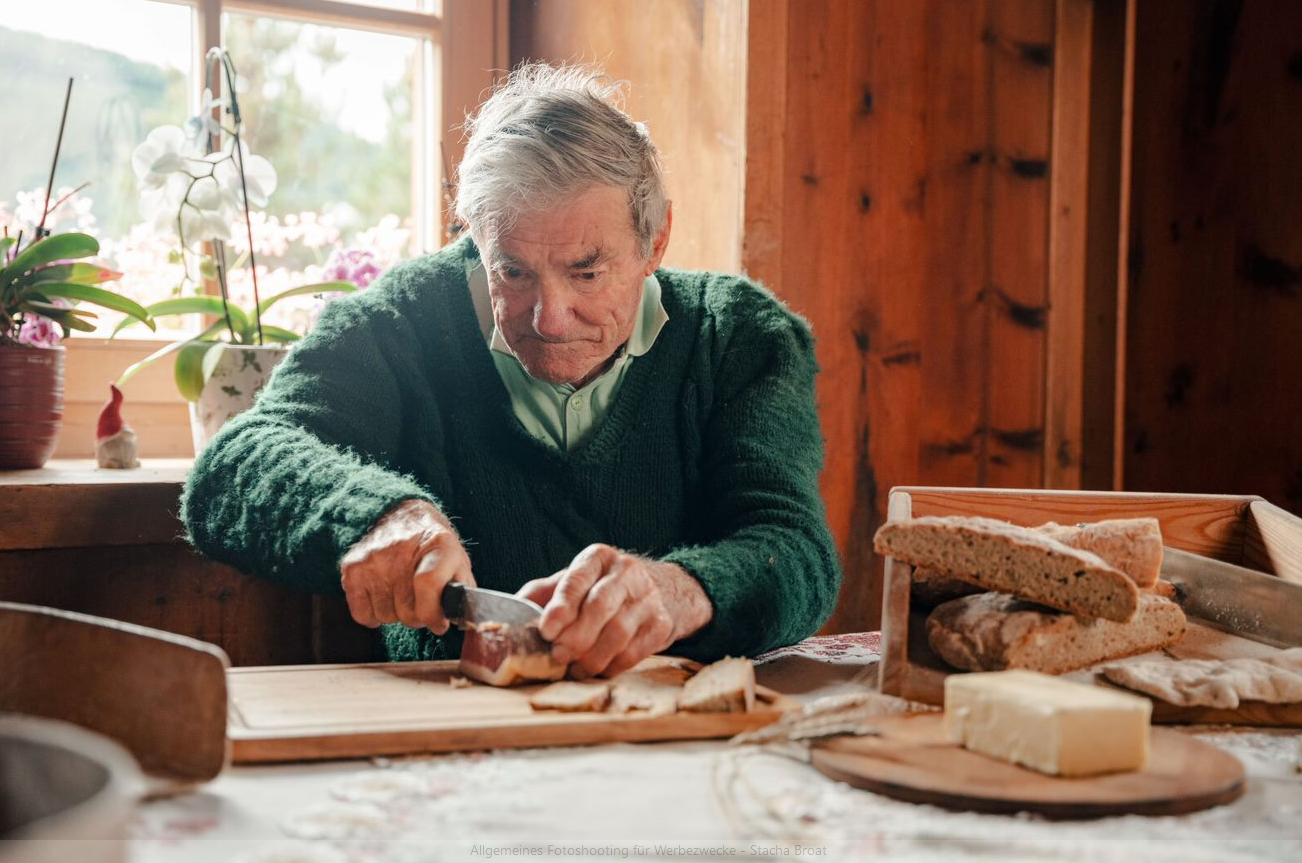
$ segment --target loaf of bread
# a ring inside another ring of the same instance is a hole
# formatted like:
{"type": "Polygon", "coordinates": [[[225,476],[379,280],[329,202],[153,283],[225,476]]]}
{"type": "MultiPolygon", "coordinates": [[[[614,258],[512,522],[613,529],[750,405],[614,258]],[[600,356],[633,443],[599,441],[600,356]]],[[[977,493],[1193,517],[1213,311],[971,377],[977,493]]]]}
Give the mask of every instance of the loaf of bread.
{"type": "Polygon", "coordinates": [[[691,712],[743,712],[753,710],[755,701],[755,678],[753,666],[749,659],[729,657],[702,668],[686,682],[678,699],[678,709],[691,712]]]}
{"type": "Polygon", "coordinates": [[[1160,572],[1163,554],[1163,539],[1157,518],[1148,518],[1114,519],[1075,525],[1062,525],[1050,522],[1040,526],[1037,530],[1071,547],[1096,554],[1108,564],[1126,574],[1141,588],[1151,587],[1157,580],[1160,572]]]}
{"type": "Polygon", "coordinates": [[[1139,592],[1134,580],[1090,552],[1074,549],[1042,532],[993,519],[974,517],[923,517],[886,522],[878,531],[873,542],[877,551],[902,561],[976,584],[984,589],[1008,593],[1073,614],[1122,622],[1132,619],[1139,607],[1139,592]]]}
{"type": "Polygon", "coordinates": [[[987,593],[955,599],[936,608],[927,619],[927,637],[932,649],[949,665],[969,671],[994,671],[1006,669],[1026,669],[1051,674],[1059,674],[1106,660],[1157,649],[1179,641],[1186,628],[1186,617],[1178,605],[1161,597],[1144,593],[1135,618],[1126,624],[1098,618],[1083,618],[1063,613],[1001,593],[987,593]]]}

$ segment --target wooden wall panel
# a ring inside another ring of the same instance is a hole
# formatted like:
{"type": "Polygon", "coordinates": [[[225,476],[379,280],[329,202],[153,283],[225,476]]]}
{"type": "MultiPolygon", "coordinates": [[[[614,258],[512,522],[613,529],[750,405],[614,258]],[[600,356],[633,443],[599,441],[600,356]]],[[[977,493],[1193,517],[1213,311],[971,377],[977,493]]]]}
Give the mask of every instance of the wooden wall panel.
{"type": "Polygon", "coordinates": [[[1054,12],[1052,0],[878,2],[874,1],[753,2],[750,63],[773,64],[784,54],[772,41],[786,38],[784,72],[752,71],[748,115],[769,117],[768,92],[754,87],[755,78],[782,80],[786,122],[781,135],[749,127],[747,177],[768,180],[762,199],[747,198],[746,269],[763,275],[792,306],[810,318],[819,341],[820,407],[829,453],[822,489],[845,562],[846,584],[829,630],[873,629],[879,621],[881,572],[870,538],[884,518],[887,492],[896,484],[1039,486],[1043,475],[1045,311],[1048,304],[1048,177],[1054,12]],[[752,219],[766,241],[750,243],[752,219]],[[776,221],[765,208],[776,202],[783,209],[776,221]]]}
{"type": "Polygon", "coordinates": [[[1048,305],[1048,234],[1054,4],[1045,0],[996,0],[987,4],[988,20],[985,29],[989,124],[988,155],[991,160],[985,218],[978,221],[986,235],[987,277],[982,295],[987,314],[988,366],[982,385],[986,393],[985,458],[976,485],[1011,488],[1040,487],[1043,477],[1045,328],[1048,305]]]}
{"type": "Polygon", "coordinates": [[[612,77],[630,82],[629,114],[646,123],[662,154],[669,194],[674,203],[674,224],[666,265],[732,271],[740,268],[743,183],[746,4],[732,0],[543,0],[513,0],[511,18],[511,55],[513,64],[525,59],[592,62],[603,67],[612,77]]]}
{"type": "Polygon", "coordinates": [[[1129,275],[1123,476],[1125,488],[1160,491],[1257,493],[1294,512],[1302,511],[1302,380],[1297,373],[1302,331],[1302,173],[1298,160],[1302,141],[1302,5],[1290,0],[1212,0],[1194,5],[1178,0],[1143,0],[1137,4],[1129,275]]]}

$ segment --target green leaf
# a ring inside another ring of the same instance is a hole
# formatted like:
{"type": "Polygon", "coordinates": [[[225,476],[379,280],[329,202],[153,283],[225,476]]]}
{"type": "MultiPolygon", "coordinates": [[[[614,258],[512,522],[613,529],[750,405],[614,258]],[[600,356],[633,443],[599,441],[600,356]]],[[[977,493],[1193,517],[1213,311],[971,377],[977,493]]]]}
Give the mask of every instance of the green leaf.
{"type": "Polygon", "coordinates": [[[141,360],[128,367],[120,376],[116,382],[119,387],[123,385],[145,367],[161,358],[179,350],[186,345],[196,341],[206,341],[210,343],[213,336],[225,329],[225,322],[216,322],[210,326],[198,336],[191,340],[183,340],[172,343],[163,347],[141,360]]]}
{"type": "Polygon", "coordinates": [[[0,237],[0,265],[3,265],[6,259],[6,256],[11,246],[15,245],[17,241],[17,237],[8,236],[0,237]]]}
{"type": "Polygon", "coordinates": [[[178,390],[184,399],[192,402],[197,400],[206,382],[205,369],[209,364],[206,358],[209,353],[216,353],[220,358],[220,352],[226,348],[225,342],[190,341],[184,344],[177,353],[174,371],[174,375],[178,390]]]}
{"type": "Polygon", "coordinates": [[[273,343],[289,343],[297,341],[302,337],[297,333],[277,326],[264,324],[262,328],[265,341],[273,343]]]}
{"type": "Polygon", "coordinates": [[[81,263],[45,266],[17,276],[13,284],[17,286],[26,286],[53,282],[87,284],[96,284],[118,279],[124,274],[98,265],[81,263]]]}
{"type": "MultiPolygon", "coordinates": [[[[195,313],[213,315],[222,320],[222,327],[226,327],[221,297],[206,295],[164,300],[144,307],[144,311],[153,318],[195,313]]],[[[230,305],[229,309],[232,323],[239,332],[248,328],[248,315],[236,305],[230,305]]],[[[125,319],[114,331],[114,334],[136,322],[125,319]]]]}
{"type": "Polygon", "coordinates": [[[99,243],[88,235],[74,232],[53,235],[31,244],[0,272],[0,285],[8,285],[27,272],[55,260],[80,258],[92,256],[99,252],[99,243]]]}
{"type": "Polygon", "coordinates": [[[38,302],[30,302],[25,310],[28,314],[35,314],[49,319],[59,325],[66,339],[70,334],[70,330],[76,330],[86,332],[93,332],[97,326],[82,318],[94,318],[95,314],[88,311],[69,309],[38,302]]]}
{"type": "Polygon", "coordinates": [[[336,292],[349,293],[357,290],[357,286],[351,282],[343,281],[333,281],[299,286],[282,292],[264,300],[258,306],[259,315],[264,312],[272,305],[286,298],[308,294],[336,292]]]}
{"type": "Polygon", "coordinates": [[[41,283],[41,291],[48,296],[82,301],[123,313],[144,323],[152,331],[157,329],[147,310],[135,301],[108,290],[90,285],[69,283],[41,283]]]}
{"type": "Polygon", "coordinates": [[[69,315],[92,319],[98,317],[95,313],[85,309],[63,307],[37,299],[28,298],[20,306],[22,311],[36,314],[53,319],[57,316],[69,315]]]}
{"type": "Polygon", "coordinates": [[[211,349],[204,354],[202,361],[202,374],[204,383],[211,379],[214,372],[224,353],[227,344],[223,342],[216,342],[211,349]]]}

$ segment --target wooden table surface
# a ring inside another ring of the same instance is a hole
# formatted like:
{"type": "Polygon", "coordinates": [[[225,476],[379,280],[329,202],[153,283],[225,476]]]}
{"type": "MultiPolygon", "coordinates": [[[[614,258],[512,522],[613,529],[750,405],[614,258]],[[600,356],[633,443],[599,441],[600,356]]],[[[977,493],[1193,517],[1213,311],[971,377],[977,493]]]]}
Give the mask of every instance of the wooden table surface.
{"type": "MultiPolygon", "coordinates": [[[[1200,727],[1185,731],[1235,753],[1249,770],[1248,791],[1234,804],[1191,815],[1161,818],[1125,817],[1079,822],[953,812],[888,799],[829,780],[802,761],[752,747],[729,746],[723,741],[608,745],[473,753],[403,759],[232,768],[215,782],[189,793],[141,805],[133,825],[132,860],[138,863],[229,861],[406,861],[511,859],[592,860],[666,859],[813,860],[1133,860],[1187,863],[1302,859],[1302,778],[1296,732],[1200,727]]],[[[807,702],[871,683],[880,652],[877,633],[815,638],[772,654],[759,667],[760,682],[807,702]]]]}

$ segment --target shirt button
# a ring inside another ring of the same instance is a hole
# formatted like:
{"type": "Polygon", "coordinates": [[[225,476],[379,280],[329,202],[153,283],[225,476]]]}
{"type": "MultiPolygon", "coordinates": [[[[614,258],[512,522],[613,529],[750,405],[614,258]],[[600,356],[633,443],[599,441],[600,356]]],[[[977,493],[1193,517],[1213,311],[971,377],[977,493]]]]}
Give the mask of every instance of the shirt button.
{"type": "Polygon", "coordinates": [[[570,407],[575,410],[579,410],[582,406],[582,397],[578,395],[574,395],[570,400],[570,407]]]}

